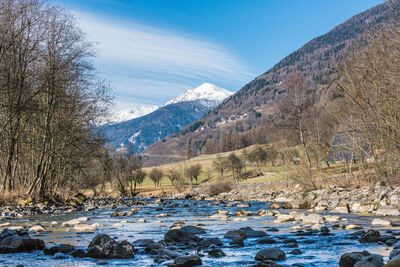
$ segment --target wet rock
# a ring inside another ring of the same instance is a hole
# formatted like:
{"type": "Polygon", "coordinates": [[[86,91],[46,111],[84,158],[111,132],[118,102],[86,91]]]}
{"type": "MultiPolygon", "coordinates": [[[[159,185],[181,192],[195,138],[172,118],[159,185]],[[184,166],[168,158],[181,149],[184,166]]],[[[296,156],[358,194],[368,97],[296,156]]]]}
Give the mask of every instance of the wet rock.
{"type": "Polygon", "coordinates": [[[183,256],[175,258],[174,263],[177,267],[190,267],[195,266],[202,265],[202,261],[200,257],[196,255],[191,255],[193,256],[183,256]]]}
{"type": "Polygon", "coordinates": [[[244,242],[242,238],[238,237],[233,237],[235,238],[232,238],[229,244],[234,246],[235,247],[244,247],[244,242]]]}
{"type": "Polygon", "coordinates": [[[380,267],[384,266],[383,259],[382,255],[372,254],[366,251],[362,251],[364,252],[352,252],[343,254],[340,259],[339,264],[340,267],[352,267],[357,263],[361,261],[367,261],[373,264],[378,267],[380,267]]]}
{"type": "Polygon", "coordinates": [[[370,229],[365,233],[362,234],[360,239],[359,240],[360,243],[371,243],[380,241],[380,235],[379,231],[374,230],[370,229]]]}
{"type": "Polygon", "coordinates": [[[87,256],[94,258],[112,258],[123,259],[134,258],[135,254],[134,246],[125,240],[120,242],[114,240],[106,234],[100,234],[95,237],[91,242],[88,247],[88,251],[87,256]]]}
{"type": "Polygon", "coordinates": [[[232,239],[237,238],[246,239],[247,237],[247,235],[245,231],[243,230],[230,230],[232,231],[228,231],[224,236],[225,238],[232,239]]]}
{"type": "Polygon", "coordinates": [[[206,232],[205,230],[199,227],[195,226],[183,226],[181,229],[181,230],[186,232],[190,234],[205,234],[206,232]]]}
{"type": "Polygon", "coordinates": [[[178,229],[171,229],[173,230],[169,230],[164,236],[164,241],[173,243],[185,241],[193,241],[197,242],[202,240],[200,238],[185,231],[178,229]]]}
{"type": "Polygon", "coordinates": [[[71,252],[72,257],[77,258],[82,258],[86,257],[86,252],[84,250],[80,249],[77,249],[71,252]]]}
{"type": "Polygon", "coordinates": [[[63,253],[65,254],[70,253],[75,250],[75,247],[73,245],[65,244],[59,244],[61,245],[57,245],[50,248],[46,248],[43,250],[45,255],[53,255],[57,253],[63,253]]]}
{"type": "Polygon", "coordinates": [[[267,234],[263,231],[259,231],[255,230],[250,227],[243,227],[238,229],[240,230],[238,231],[243,231],[245,232],[247,237],[260,237],[267,236],[267,234]]]}
{"type": "Polygon", "coordinates": [[[160,248],[158,251],[157,256],[158,258],[169,259],[174,259],[178,257],[185,256],[181,253],[179,253],[166,248],[160,248]]]}
{"type": "Polygon", "coordinates": [[[277,243],[277,241],[271,237],[264,237],[258,240],[257,241],[258,244],[272,244],[277,243]]]}
{"type": "Polygon", "coordinates": [[[148,221],[144,218],[139,219],[137,222],[140,223],[145,223],[148,221]]]}
{"type": "Polygon", "coordinates": [[[299,255],[303,253],[302,251],[298,249],[295,249],[291,251],[288,253],[294,255],[299,255]]]}
{"type": "Polygon", "coordinates": [[[207,238],[203,240],[202,239],[199,243],[198,242],[199,246],[204,247],[208,247],[212,245],[222,246],[223,244],[221,240],[217,237],[213,238],[207,238]]]}
{"type": "Polygon", "coordinates": [[[255,267],[278,267],[282,266],[278,264],[273,261],[268,260],[261,262],[260,262],[252,266],[255,267]]]}
{"type": "Polygon", "coordinates": [[[262,261],[268,260],[277,261],[285,260],[286,258],[284,251],[278,248],[266,248],[268,249],[263,249],[258,252],[255,257],[255,260],[262,261]]]}
{"type": "Polygon", "coordinates": [[[145,252],[148,253],[155,255],[157,254],[159,249],[164,248],[166,247],[162,244],[157,242],[153,242],[155,243],[152,243],[145,247],[145,252]]]}
{"type": "Polygon", "coordinates": [[[377,265],[373,264],[375,263],[370,262],[367,260],[363,260],[358,262],[352,267],[377,267],[377,265]]]}
{"type": "Polygon", "coordinates": [[[226,256],[226,255],[221,249],[217,248],[213,248],[213,249],[207,251],[207,252],[209,256],[214,258],[218,258],[226,256]]]}
{"type": "Polygon", "coordinates": [[[0,253],[11,253],[26,252],[30,252],[36,250],[42,250],[45,248],[45,244],[43,240],[30,238],[28,234],[24,232],[19,233],[13,230],[4,229],[0,235],[0,253]]]}
{"type": "Polygon", "coordinates": [[[291,248],[297,248],[298,246],[297,242],[290,242],[286,244],[285,243],[284,247],[291,248]]]}

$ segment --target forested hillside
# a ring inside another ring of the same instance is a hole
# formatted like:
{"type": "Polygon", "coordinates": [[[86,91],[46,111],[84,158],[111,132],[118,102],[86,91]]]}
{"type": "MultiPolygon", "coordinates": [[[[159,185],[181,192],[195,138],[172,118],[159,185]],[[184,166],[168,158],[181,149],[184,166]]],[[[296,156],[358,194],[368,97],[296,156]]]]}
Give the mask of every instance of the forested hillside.
{"type": "Polygon", "coordinates": [[[268,71],[250,82],[195,124],[197,127],[191,127],[191,131],[184,130],[163,142],[159,142],[149,147],[146,154],[160,156],[183,155],[189,143],[194,154],[220,152],[245,147],[251,144],[261,144],[276,141],[276,132],[271,131],[272,121],[283,117],[278,102],[286,94],[291,74],[296,73],[303,78],[309,92],[314,94],[313,106],[321,109],[340,96],[336,91],[336,80],[338,76],[338,66],[353,55],[353,51],[357,51],[369,44],[371,40],[369,33],[378,32],[387,26],[390,22],[392,17],[390,3],[387,2],[378,6],[359,14],[325,34],[312,40],[285,58],[268,71]]]}

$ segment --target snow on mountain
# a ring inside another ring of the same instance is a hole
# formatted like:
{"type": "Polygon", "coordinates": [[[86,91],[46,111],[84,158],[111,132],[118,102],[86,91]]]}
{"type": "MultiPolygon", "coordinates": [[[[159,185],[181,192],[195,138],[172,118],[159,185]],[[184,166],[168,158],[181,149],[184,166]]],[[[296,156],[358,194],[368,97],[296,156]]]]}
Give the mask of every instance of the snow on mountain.
{"type": "Polygon", "coordinates": [[[189,90],[183,93],[176,98],[169,101],[165,104],[165,106],[171,104],[183,102],[188,101],[193,101],[202,99],[206,99],[208,100],[221,102],[226,98],[233,94],[234,93],[225,89],[212,84],[206,82],[202,84],[198,87],[189,90]]]}
{"type": "Polygon", "coordinates": [[[154,111],[159,108],[158,106],[148,105],[138,105],[129,109],[122,110],[112,114],[108,117],[101,120],[100,125],[108,123],[109,124],[114,124],[126,121],[144,116],[154,111]]]}

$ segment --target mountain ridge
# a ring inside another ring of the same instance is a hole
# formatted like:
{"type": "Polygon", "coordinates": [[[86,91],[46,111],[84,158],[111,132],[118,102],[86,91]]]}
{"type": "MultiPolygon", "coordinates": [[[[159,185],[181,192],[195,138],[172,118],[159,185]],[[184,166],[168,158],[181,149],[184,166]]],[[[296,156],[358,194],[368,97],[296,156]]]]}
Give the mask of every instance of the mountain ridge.
{"type": "Polygon", "coordinates": [[[312,90],[319,93],[319,97],[329,98],[329,95],[322,96],[322,92],[327,92],[337,76],[336,66],[345,59],[353,49],[364,46],[368,43],[365,39],[366,34],[376,28],[383,27],[390,22],[390,3],[386,2],[377,6],[358,14],[324,34],[313,39],[305,44],[299,49],[291,53],[266,72],[255,78],[234,94],[229,97],[203,118],[193,124],[202,126],[203,131],[182,131],[172,136],[162,143],[158,142],[150,146],[147,150],[147,155],[168,156],[174,152],[180,154],[186,149],[188,143],[197,144],[198,150],[193,144],[191,149],[197,154],[201,153],[207,140],[216,140],[215,146],[221,133],[234,131],[247,132],[263,125],[276,113],[276,103],[285,93],[284,85],[289,73],[296,71],[300,72],[308,81],[312,90]],[[230,120],[231,116],[240,119],[230,120]]]}

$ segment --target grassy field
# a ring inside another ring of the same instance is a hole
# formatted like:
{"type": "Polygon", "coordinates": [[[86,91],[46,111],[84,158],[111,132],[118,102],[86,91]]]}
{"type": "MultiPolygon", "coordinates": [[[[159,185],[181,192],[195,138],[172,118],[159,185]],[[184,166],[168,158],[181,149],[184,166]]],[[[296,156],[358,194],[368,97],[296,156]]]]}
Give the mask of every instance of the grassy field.
{"type": "MultiPolygon", "coordinates": [[[[234,151],[210,155],[202,155],[186,161],[168,164],[157,167],[164,172],[164,176],[161,181],[161,187],[155,187],[153,181],[147,176],[141,185],[137,187],[138,192],[152,192],[156,193],[174,191],[174,187],[169,179],[165,174],[168,170],[173,169],[184,173],[185,168],[197,164],[201,165],[201,172],[197,181],[192,181],[194,182],[193,186],[213,184],[222,182],[243,183],[255,183],[277,181],[288,179],[290,180],[293,177],[290,177],[292,171],[302,167],[296,166],[283,166],[278,164],[274,166],[269,165],[262,168],[262,173],[265,175],[259,176],[255,175],[257,172],[256,167],[249,165],[243,169],[243,173],[252,173],[253,174],[239,180],[234,179],[230,167],[225,170],[223,179],[222,180],[219,173],[213,166],[213,160],[219,157],[225,158],[234,152],[237,156],[241,157],[244,150],[251,151],[254,147],[247,147],[249,148],[234,151]]],[[[348,171],[348,165],[344,163],[340,162],[338,163],[331,163],[329,168],[325,165],[318,168],[313,168],[313,176],[316,178],[337,178],[346,176],[348,171]]],[[[359,167],[356,163],[353,167],[355,175],[360,174],[359,167]]],[[[106,192],[112,193],[113,191],[109,183],[106,188],[106,192]]],[[[150,172],[153,167],[143,168],[146,173],[150,172]]],[[[185,177],[185,183],[190,186],[190,180],[185,177]]],[[[301,148],[298,152],[302,153],[301,148]]]]}

